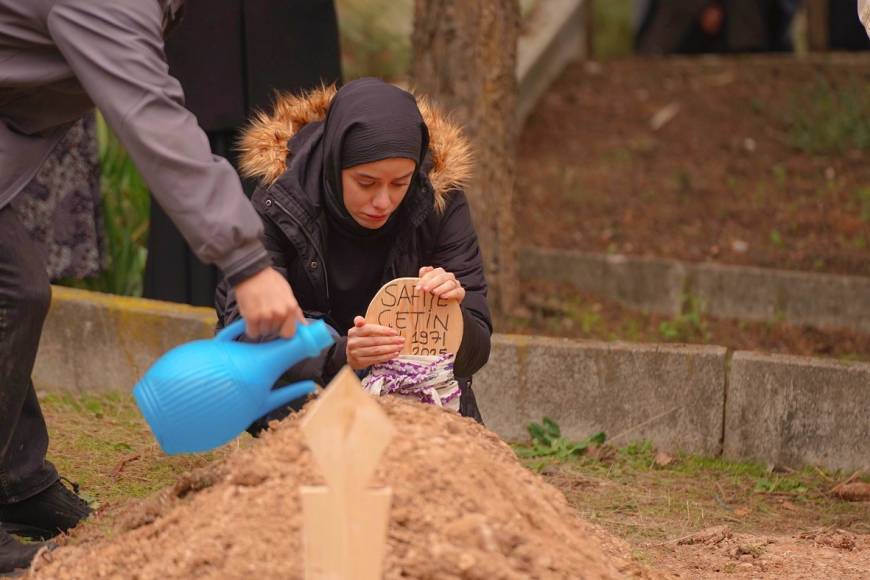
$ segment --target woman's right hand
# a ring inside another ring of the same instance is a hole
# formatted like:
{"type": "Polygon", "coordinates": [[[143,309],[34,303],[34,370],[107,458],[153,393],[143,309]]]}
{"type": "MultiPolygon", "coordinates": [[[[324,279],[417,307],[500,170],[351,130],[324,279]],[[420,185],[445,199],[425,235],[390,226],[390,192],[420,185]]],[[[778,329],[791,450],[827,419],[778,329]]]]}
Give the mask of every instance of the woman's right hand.
{"type": "Polygon", "coordinates": [[[401,352],[404,346],[405,340],[395,329],[375,324],[367,323],[363,317],[357,315],[354,319],[354,327],[349,329],[346,351],[348,365],[355,370],[363,369],[373,365],[382,363],[397,357],[401,352]]]}

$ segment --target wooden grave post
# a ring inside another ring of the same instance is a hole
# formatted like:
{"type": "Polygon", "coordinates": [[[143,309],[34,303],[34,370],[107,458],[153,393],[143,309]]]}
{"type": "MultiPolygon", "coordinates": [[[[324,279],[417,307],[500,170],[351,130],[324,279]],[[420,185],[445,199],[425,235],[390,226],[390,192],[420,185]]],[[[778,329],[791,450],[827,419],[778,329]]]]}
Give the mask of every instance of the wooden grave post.
{"type": "Polygon", "coordinates": [[[457,352],[462,341],[463,331],[462,313],[458,302],[437,297],[430,293],[414,290],[420,278],[406,277],[392,280],[383,286],[371,301],[365,316],[367,322],[395,328],[405,340],[405,345],[400,355],[438,355],[457,352]]]}
{"type": "Polygon", "coordinates": [[[326,486],[301,486],[305,563],[305,577],[309,580],[374,580],[381,579],[392,492],[390,488],[371,490],[367,486],[394,432],[392,424],[381,407],[361,387],[360,381],[350,367],[345,367],[334,379],[303,420],[301,426],[306,441],[327,482],[326,486]]]}

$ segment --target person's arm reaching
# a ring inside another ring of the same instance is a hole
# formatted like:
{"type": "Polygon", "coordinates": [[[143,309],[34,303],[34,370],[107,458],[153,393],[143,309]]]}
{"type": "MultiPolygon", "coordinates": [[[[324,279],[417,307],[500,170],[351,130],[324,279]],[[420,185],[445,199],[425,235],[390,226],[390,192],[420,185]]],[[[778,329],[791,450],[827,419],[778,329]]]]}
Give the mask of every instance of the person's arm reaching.
{"type": "Polygon", "coordinates": [[[183,105],[183,95],[179,82],[169,75],[164,53],[161,27],[163,11],[158,0],[57,0],[47,20],[49,33],[80,82],[128,151],[157,200],[178,227],[196,255],[205,262],[216,264],[235,288],[240,309],[247,322],[249,335],[257,335],[280,331],[283,336],[293,335],[294,321],[303,317],[287,281],[269,267],[269,259],[259,238],[262,228],[260,220],[244,195],[237,175],[226,160],[212,155],[206,136],[198,126],[195,118],[183,105]]]}

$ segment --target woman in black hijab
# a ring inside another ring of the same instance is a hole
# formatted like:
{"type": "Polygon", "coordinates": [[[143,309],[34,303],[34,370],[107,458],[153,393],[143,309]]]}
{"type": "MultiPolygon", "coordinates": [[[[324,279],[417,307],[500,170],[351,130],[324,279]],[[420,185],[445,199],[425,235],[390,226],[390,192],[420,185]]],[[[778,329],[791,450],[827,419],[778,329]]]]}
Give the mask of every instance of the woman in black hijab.
{"type": "MultiPolygon", "coordinates": [[[[492,325],[486,298],[487,289],[477,237],[461,185],[471,172],[468,146],[458,128],[424,102],[419,106],[412,94],[376,79],[358,79],[337,90],[328,87],[299,97],[280,97],[271,115],[263,115],[248,129],[242,142],[242,171],[262,182],[251,199],[264,220],[266,245],[276,268],[288,278],[307,317],[327,320],[339,337],[335,346],[319,358],[301,362],[282,379],[282,383],[310,377],[325,385],[346,363],[358,371],[397,357],[404,342],[393,329],[366,323],[362,317],[371,299],[385,282],[398,277],[420,277],[419,289],[460,302],[464,324],[463,340],[453,365],[461,388],[460,413],[481,420],[471,387],[471,376],[485,364],[489,356],[492,325]]],[[[215,299],[221,327],[239,316],[232,294],[222,284],[215,299]]]]}

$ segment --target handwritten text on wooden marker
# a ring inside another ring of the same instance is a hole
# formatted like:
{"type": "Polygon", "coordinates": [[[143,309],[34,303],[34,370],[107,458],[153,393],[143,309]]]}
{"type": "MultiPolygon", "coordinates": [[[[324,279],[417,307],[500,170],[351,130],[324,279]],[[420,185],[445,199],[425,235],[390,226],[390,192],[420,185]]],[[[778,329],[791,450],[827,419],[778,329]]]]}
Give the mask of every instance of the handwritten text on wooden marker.
{"type": "Polygon", "coordinates": [[[367,322],[396,329],[406,340],[402,355],[437,355],[457,352],[462,340],[463,324],[460,306],[455,300],[446,300],[427,292],[421,292],[414,288],[420,278],[397,278],[383,286],[370,303],[365,317],[367,322]]]}

